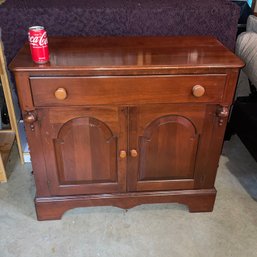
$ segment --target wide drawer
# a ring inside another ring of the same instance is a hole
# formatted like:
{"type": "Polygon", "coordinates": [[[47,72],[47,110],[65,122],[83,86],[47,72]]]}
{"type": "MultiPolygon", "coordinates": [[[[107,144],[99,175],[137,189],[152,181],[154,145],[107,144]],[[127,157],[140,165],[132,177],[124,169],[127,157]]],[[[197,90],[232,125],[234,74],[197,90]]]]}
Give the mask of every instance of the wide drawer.
{"type": "Polygon", "coordinates": [[[220,102],[223,96],[226,80],[226,74],[208,74],[206,75],[194,75],[172,76],[139,76],[117,77],[31,77],[30,80],[33,99],[35,106],[51,106],[74,105],[92,105],[115,104],[132,104],[155,103],[174,103],[197,102],[220,102]],[[199,91],[194,97],[196,85],[199,91]]]}

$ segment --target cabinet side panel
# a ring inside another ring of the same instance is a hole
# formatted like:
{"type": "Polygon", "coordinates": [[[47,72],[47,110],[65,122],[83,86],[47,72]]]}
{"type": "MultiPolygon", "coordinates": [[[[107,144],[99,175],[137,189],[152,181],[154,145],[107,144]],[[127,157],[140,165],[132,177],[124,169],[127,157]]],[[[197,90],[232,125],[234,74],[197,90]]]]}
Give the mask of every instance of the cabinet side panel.
{"type": "Polygon", "coordinates": [[[14,73],[16,82],[16,86],[18,94],[19,102],[21,108],[23,112],[26,111],[30,111],[34,109],[34,107],[32,99],[31,90],[29,80],[29,74],[24,72],[25,73],[16,73],[18,72],[14,73]]]}
{"type": "Polygon", "coordinates": [[[239,72],[240,71],[234,69],[232,70],[228,70],[228,74],[226,84],[225,90],[222,102],[223,102],[223,105],[228,106],[232,104],[234,98],[236,86],[237,84],[239,72]]]}
{"type": "Polygon", "coordinates": [[[197,157],[196,165],[195,180],[195,189],[202,188],[214,188],[215,179],[218,167],[219,160],[222,148],[225,130],[226,128],[227,118],[223,118],[223,124],[219,123],[219,117],[217,117],[216,112],[218,105],[208,105],[206,108],[206,115],[204,127],[202,136],[199,145],[199,149],[197,157]]]}
{"type": "MultiPolygon", "coordinates": [[[[46,171],[45,161],[42,149],[43,149],[42,144],[40,130],[39,126],[39,122],[34,122],[34,130],[32,130],[29,124],[25,123],[26,134],[29,146],[32,163],[33,172],[35,180],[36,186],[37,191],[36,192],[37,197],[49,196],[50,194],[48,187],[48,182],[47,178],[46,171]]],[[[34,109],[33,103],[32,101],[29,80],[29,74],[25,73],[15,73],[15,76],[18,94],[19,101],[22,112],[23,118],[27,111],[33,111],[34,109]]]]}

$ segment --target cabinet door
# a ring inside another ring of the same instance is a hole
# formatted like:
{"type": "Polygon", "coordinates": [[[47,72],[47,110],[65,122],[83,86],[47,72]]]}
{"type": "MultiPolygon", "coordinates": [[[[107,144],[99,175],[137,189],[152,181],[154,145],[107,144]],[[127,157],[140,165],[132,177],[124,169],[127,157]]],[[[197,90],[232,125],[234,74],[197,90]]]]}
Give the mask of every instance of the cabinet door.
{"type": "Polygon", "coordinates": [[[214,108],[210,108],[204,105],[187,105],[172,104],[168,105],[159,105],[131,107],[129,113],[130,118],[129,147],[131,154],[129,158],[128,189],[130,191],[172,190],[177,189],[193,189],[198,185],[201,178],[200,173],[197,169],[197,162],[201,162],[201,152],[205,151],[206,145],[211,141],[207,138],[211,133],[215,118],[214,108]]]}
{"type": "Polygon", "coordinates": [[[49,189],[52,195],[98,194],[105,193],[122,192],[126,190],[125,172],[126,166],[126,159],[120,159],[118,156],[119,151],[126,149],[127,140],[126,127],[126,108],[97,107],[95,108],[48,108],[38,110],[39,121],[41,129],[41,136],[43,143],[43,149],[47,168],[48,184],[49,189]]]}

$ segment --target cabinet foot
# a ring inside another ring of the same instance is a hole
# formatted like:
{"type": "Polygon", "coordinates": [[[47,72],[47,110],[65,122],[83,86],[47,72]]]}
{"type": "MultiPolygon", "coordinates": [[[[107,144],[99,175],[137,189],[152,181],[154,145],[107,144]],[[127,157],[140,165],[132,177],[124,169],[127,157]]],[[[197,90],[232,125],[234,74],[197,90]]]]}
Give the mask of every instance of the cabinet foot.
{"type": "Polygon", "coordinates": [[[199,199],[199,198],[194,200],[187,204],[190,213],[191,212],[212,212],[213,210],[215,200],[215,196],[213,197],[204,197],[203,199],[199,199]]]}
{"type": "Polygon", "coordinates": [[[216,188],[211,189],[192,190],[170,191],[148,192],[143,192],[120,194],[89,195],[73,196],[49,197],[46,198],[38,197],[35,200],[37,215],[38,220],[55,220],[60,219],[65,212],[71,209],[80,207],[99,206],[113,206],[125,209],[128,209],[142,204],[165,203],[178,203],[187,205],[190,212],[212,212],[216,194],[216,188]]]}

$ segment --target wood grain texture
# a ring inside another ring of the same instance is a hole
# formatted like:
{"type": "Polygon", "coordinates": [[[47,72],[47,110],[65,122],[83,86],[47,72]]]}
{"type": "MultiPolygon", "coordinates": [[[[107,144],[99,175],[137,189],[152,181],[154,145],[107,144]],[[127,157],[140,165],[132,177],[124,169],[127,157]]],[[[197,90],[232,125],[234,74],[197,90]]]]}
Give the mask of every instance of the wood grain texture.
{"type": "Polygon", "coordinates": [[[169,179],[188,178],[193,177],[196,151],[197,150],[198,138],[194,125],[186,118],[182,116],[172,115],[168,116],[160,117],[151,123],[145,130],[143,135],[140,139],[140,169],[139,180],[145,180],[169,179]]]}
{"type": "Polygon", "coordinates": [[[57,160],[57,164],[59,173],[59,179],[62,184],[73,183],[92,183],[108,181],[113,182],[117,180],[117,171],[116,158],[115,158],[117,151],[117,139],[106,125],[101,121],[91,117],[82,117],[80,118],[75,118],[64,124],[60,130],[57,137],[54,141],[55,152],[57,160]]]}

